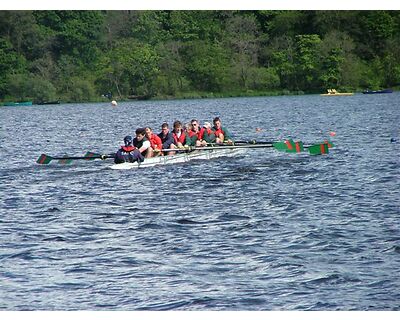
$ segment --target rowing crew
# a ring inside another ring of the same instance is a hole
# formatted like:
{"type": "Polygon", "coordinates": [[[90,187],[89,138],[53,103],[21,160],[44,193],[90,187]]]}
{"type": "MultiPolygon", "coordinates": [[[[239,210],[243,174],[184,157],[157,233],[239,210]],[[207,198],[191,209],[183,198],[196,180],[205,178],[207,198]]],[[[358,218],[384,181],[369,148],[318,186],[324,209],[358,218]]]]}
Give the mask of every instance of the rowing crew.
{"type": "Polygon", "coordinates": [[[161,131],[158,135],[154,134],[150,127],[142,128],[137,128],[135,132],[136,136],[135,139],[128,135],[124,139],[124,144],[117,152],[114,159],[114,163],[133,162],[143,162],[145,158],[150,158],[164,154],[163,150],[168,149],[165,154],[172,155],[176,153],[176,150],[189,147],[201,147],[210,144],[220,144],[225,143],[232,144],[233,142],[229,131],[223,126],[219,117],[213,118],[213,128],[209,122],[205,122],[201,128],[197,119],[193,119],[183,128],[182,123],[178,120],[174,122],[172,131],[170,131],[168,123],[163,123],[161,127],[161,131]]]}

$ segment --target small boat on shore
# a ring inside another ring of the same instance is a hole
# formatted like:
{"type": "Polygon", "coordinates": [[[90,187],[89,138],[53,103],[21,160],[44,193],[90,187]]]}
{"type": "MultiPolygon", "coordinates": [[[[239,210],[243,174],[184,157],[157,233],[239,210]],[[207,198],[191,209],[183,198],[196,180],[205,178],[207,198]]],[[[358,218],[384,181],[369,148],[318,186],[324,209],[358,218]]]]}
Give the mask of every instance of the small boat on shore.
{"type": "Polygon", "coordinates": [[[4,106],[30,106],[32,105],[32,101],[25,101],[23,102],[6,102],[5,101],[4,106]]]}
{"type": "Polygon", "coordinates": [[[327,93],[323,94],[320,95],[323,96],[351,96],[355,93],[344,93],[338,92],[334,89],[327,89],[327,93]]]}
{"type": "Polygon", "coordinates": [[[144,168],[156,166],[160,165],[164,165],[188,162],[192,160],[205,160],[222,157],[230,157],[237,156],[243,154],[247,151],[245,148],[237,148],[233,147],[228,149],[221,149],[215,148],[215,150],[196,150],[192,152],[186,153],[180,153],[175,155],[171,155],[161,156],[151,158],[147,158],[141,163],[136,162],[132,163],[130,162],[126,162],[118,164],[114,164],[110,166],[111,169],[118,170],[123,170],[144,168]]]}
{"type": "Polygon", "coordinates": [[[391,93],[394,91],[391,89],[384,89],[382,90],[369,90],[363,91],[363,94],[380,94],[387,93],[391,93]]]}

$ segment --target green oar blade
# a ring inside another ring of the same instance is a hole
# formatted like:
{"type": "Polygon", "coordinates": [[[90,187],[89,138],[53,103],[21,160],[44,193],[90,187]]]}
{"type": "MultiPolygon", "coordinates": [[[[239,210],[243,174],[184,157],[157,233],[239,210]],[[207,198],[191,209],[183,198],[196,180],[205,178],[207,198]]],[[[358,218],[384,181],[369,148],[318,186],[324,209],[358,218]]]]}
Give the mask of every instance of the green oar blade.
{"type": "Polygon", "coordinates": [[[287,146],[286,146],[285,142],[276,142],[272,144],[274,145],[273,146],[276,150],[281,151],[285,151],[287,150],[287,146]]]}
{"type": "Polygon", "coordinates": [[[69,155],[65,155],[63,156],[67,159],[61,159],[57,162],[60,164],[69,164],[73,162],[74,161],[67,156],[69,155]]]}
{"type": "Polygon", "coordinates": [[[277,142],[273,143],[273,147],[277,150],[279,151],[283,151],[291,153],[296,153],[304,151],[304,147],[302,142],[301,141],[295,142],[291,139],[290,139],[283,142],[277,142]]]}
{"type": "Polygon", "coordinates": [[[101,156],[101,154],[96,153],[88,151],[84,156],[84,157],[88,157],[89,158],[84,160],[94,160],[96,158],[100,158],[101,156]]]}
{"type": "Polygon", "coordinates": [[[42,155],[38,158],[36,162],[40,164],[46,164],[51,163],[49,162],[53,159],[52,157],[45,154],[40,154],[42,155]]]}
{"type": "Polygon", "coordinates": [[[319,144],[313,145],[308,147],[309,152],[311,155],[315,155],[328,154],[329,152],[328,144],[324,143],[323,144],[319,144]]]}
{"type": "Polygon", "coordinates": [[[299,141],[298,141],[296,142],[295,143],[295,149],[297,153],[305,151],[304,150],[304,149],[303,142],[299,141]]]}
{"type": "Polygon", "coordinates": [[[295,142],[291,139],[289,139],[284,142],[285,143],[287,148],[285,152],[294,153],[298,152],[296,150],[295,142]]]}
{"type": "Polygon", "coordinates": [[[333,148],[334,146],[334,145],[331,141],[327,140],[324,140],[323,144],[324,143],[328,145],[328,148],[333,148]]]}

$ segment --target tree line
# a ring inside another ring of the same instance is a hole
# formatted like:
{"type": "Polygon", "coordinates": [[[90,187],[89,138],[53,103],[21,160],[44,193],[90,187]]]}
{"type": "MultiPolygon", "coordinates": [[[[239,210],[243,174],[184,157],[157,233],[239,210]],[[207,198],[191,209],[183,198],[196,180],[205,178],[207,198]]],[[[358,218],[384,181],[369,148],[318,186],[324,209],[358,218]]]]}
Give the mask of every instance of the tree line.
{"type": "Polygon", "coordinates": [[[400,85],[400,11],[0,11],[0,101],[32,100],[42,102],[60,99],[65,102],[99,101],[102,96],[110,92],[115,99],[138,98],[170,98],[236,96],[315,93],[320,93],[329,88],[345,91],[394,87],[400,85]]]}

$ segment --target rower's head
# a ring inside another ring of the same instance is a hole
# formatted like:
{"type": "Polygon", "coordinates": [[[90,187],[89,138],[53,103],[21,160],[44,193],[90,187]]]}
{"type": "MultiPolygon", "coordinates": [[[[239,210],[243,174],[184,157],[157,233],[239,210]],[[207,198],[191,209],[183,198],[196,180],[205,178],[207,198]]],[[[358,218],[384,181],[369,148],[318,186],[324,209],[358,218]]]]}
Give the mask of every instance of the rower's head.
{"type": "Polygon", "coordinates": [[[177,132],[181,131],[182,129],[182,123],[178,120],[176,120],[173,125],[174,131],[177,132]]]}
{"type": "Polygon", "coordinates": [[[168,134],[169,130],[169,127],[168,122],[167,124],[166,122],[162,124],[161,128],[162,132],[164,135],[168,134]]]}
{"type": "Polygon", "coordinates": [[[130,135],[124,137],[124,142],[125,146],[131,146],[133,142],[133,140],[132,136],[128,136],[130,135]]]}
{"type": "Polygon", "coordinates": [[[144,136],[145,138],[146,133],[145,128],[137,128],[135,132],[136,134],[136,139],[139,141],[143,140],[144,136]]]}
{"type": "Polygon", "coordinates": [[[185,130],[187,131],[191,131],[192,130],[192,126],[190,122],[189,122],[185,124],[185,130]]]}
{"type": "Polygon", "coordinates": [[[152,133],[152,128],[150,127],[146,127],[145,130],[146,137],[149,139],[151,138],[153,131],[152,133]]]}
{"type": "Polygon", "coordinates": [[[211,129],[211,124],[208,122],[204,122],[203,127],[207,129],[211,129]]]}
{"type": "Polygon", "coordinates": [[[215,117],[213,120],[213,123],[216,129],[220,129],[221,127],[221,121],[219,117],[215,117]]]}
{"type": "Polygon", "coordinates": [[[199,123],[197,119],[193,119],[191,120],[192,130],[194,131],[198,131],[199,129],[199,123]]]}

